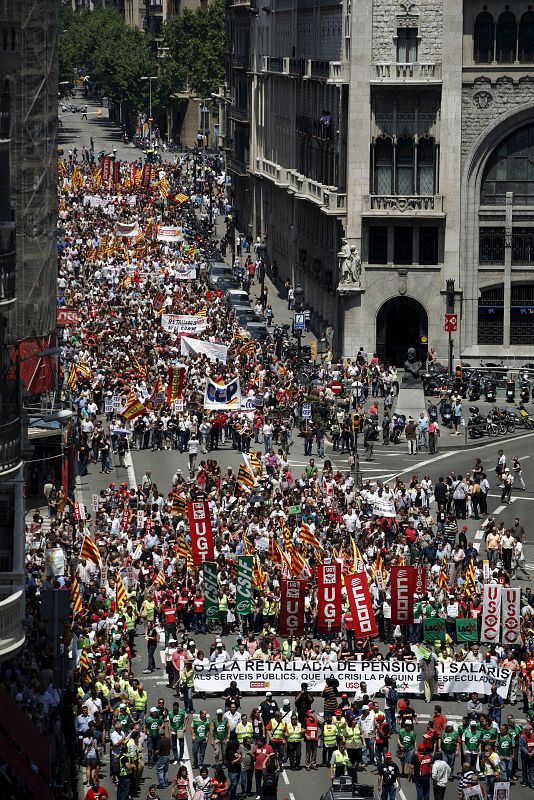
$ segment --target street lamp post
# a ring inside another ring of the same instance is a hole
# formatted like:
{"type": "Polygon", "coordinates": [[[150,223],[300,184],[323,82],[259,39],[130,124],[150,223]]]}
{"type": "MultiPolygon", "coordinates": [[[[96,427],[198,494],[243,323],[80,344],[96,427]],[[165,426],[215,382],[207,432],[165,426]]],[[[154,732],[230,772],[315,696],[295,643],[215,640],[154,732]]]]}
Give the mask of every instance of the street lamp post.
{"type": "Polygon", "coordinates": [[[293,326],[294,328],[294,333],[297,338],[297,357],[300,361],[302,349],[301,343],[302,331],[302,327],[299,325],[297,329],[296,324],[297,320],[296,318],[297,312],[301,314],[304,300],[304,291],[301,285],[299,284],[295,287],[294,294],[294,306],[295,314],[293,326]]]}
{"type": "Polygon", "coordinates": [[[263,242],[256,246],[256,252],[261,262],[261,273],[260,278],[261,294],[262,298],[264,294],[265,282],[266,260],[267,246],[263,242]]]}
{"type": "Polygon", "coordinates": [[[147,80],[149,81],[149,139],[150,147],[152,144],[152,81],[157,80],[158,76],[143,76],[139,79],[144,81],[147,80]]]}
{"type": "MultiPolygon", "coordinates": [[[[455,297],[455,279],[446,279],[446,295],[447,313],[451,314],[454,313],[455,297]]],[[[448,361],[449,375],[452,376],[453,364],[453,339],[451,330],[448,331],[448,361]]]]}

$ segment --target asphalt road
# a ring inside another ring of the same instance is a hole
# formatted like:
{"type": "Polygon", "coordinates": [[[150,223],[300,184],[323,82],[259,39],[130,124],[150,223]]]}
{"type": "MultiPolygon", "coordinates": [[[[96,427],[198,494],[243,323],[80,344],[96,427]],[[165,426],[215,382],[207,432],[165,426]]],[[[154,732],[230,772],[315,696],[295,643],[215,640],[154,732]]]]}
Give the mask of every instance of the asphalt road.
{"type": "MultiPolygon", "coordinates": [[[[360,452],[363,479],[390,481],[399,475],[408,480],[415,471],[422,477],[427,472],[434,481],[451,470],[463,474],[472,467],[475,457],[480,457],[487,468],[492,487],[488,505],[490,513],[508,524],[516,515],[520,517],[527,530],[526,558],[530,569],[534,571],[534,552],[530,527],[531,515],[534,511],[534,464],[531,458],[534,432],[525,436],[510,436],[503,444],[492,441],[472,450],[459,447],[432,456],[424,452],[408,456],[406,445],[376,446],[372,462],[365,462],[360,452]],[[502,506],[494,470],[499,447],[503,447],[509,462],[516,454],[522,462],[527,491],[513,493],[511,506],[502,506]]],[[[125,480],[134,487],[147,468],[151,468],[153,479],[164,492],[168,490],[174,471],[179,468],[187,473],[187,458],[176,451],[140,451],[128,456],[129,468],[125,470],[115,467],[111,475],[105,477],[98,472],[98,465],[90,465],[89,475],[78,482],[78,497],[89,507],[91,493],[97,492],[111,482],[125,480]]],[[[63,147],[88,145],[90,135],[94,136],[96,152],[117,145],[119,158],[132,160],[140,154],[139,150],[122,146],[120,135],[105,119],[100,119],[90,105],[89,121],[81,120],[81,115],[63,114],[64,126],[60,131],[60,143],[63,147]]],[[[279,797],[291,800],[320,797],[330,784],[328,770],[321,769],[314,773],[283,771],[279,786],[279,797]]],[[[156,673],[142,677],[149,694],[149,708],[161,696],[169,707],[174,699],[171,690],[167,689],[163,668],[156,673]]],[[[291,449],[291,463],[295,475],[309,462],[303,453],[303,440],[297,437],[291,449]]],[[[214,455],[223,469],[228,465],[237,468],[241,456],[227,444],[214,455]]],[[[134,662],[134,673],[139,677],[146,666],[146,650],[142,632],[139,627],[137,641],[138,655],[134,662]]],[[[413,704],[418,714],[417,728],[420,735],[434,707],[417,698],[413,704]]],[[[446,702],[441,704],[445,714],[457,723],[464,713],[464,705],[454,702],[446,702]]],[[[212,718],[221,702],[218,696],[195,700],[195,709],[206,708],[212,718]]],[[[331,444],[326,444],[326,457],[343,470],[347,467],[346,457],[332,451],[331,444]]],[[[415,800],[415,791],[412,784],[402,780],[401,800],[415,800]]],[[[481,523],[468,520],[469,532],[477,543],[482,539],[481,523]]],[[[149,785],[155,778],[154,770],[145,770],[146,777],[140,797],[145,798],[149,785]]],[[[242,706],[248,713],[262,698],[245,696],[242,706]]],[[[360,782],[376,784],[376,776],[368,769],[361,775],[360,782]]],[[[195,637],[198,647],[208,651],[211,637],[195,637]]],[[[513,790],[514,796],[523,800],[529,792],[517,783],[513,790]]],[[[104,768],[104,783],[113,797],[115,793],[104,768]]],[[[454,783],[446,790],[449,797],[456,796],[457,789],[454,783]]],[[[506,706],[505,712],[516,712],[519,719],[523,717],[517,705],[515,709],[506,706]]],[[[169,790],[160,790],[159,794],[165,800],[170,796],[169,790]]],[[[207,762],[212,763],[212,753],[208,747],[207,762]]],[[[229,650],[234,641],[231,637],[226,644],[229,650]]],[[[318,699],[315,706],[322,711],[322,704],[318,699]]],[[[171,767],[171,777],[176,773],[176,767],[171,767]]],[[[449,439],[456,447],[456,439],[449,439]]],[[[443,441],[449,435],[445,431],[443,441]]]]}

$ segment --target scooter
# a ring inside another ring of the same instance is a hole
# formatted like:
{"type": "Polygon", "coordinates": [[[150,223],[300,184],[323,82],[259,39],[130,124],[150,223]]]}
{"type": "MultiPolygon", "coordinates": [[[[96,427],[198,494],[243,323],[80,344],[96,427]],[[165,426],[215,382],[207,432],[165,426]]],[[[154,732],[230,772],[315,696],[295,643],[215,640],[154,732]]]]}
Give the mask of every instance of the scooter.
{"type": "Polygon", "coordinates": [[[530,417],[530,416],[527,410],[521,401],[517,407],[519,413],[518,424],[523,427],[527,429],[534,429],[534,419],[530,417]]]}
{"type": "Polygon", "coordinates": [[[484,389],[484,393],[485,401],[491,403],[496,403],[496,388],[494,383],[490,382],[486,382],[484,389]]]}
{"type": "Polygon", "coordinates": [[[467,425],[467,430],[469,438],[473,439],[476,438],[480,438],[487,434],[491,436],[492,434],[489,429],[490,424],[487,417],[485,417],[479,413],[479,408],[476,406],[469,406],[470,416],[467,425]]]}
{"type": "Polygon", "coordinates": [[[427,411],[429,421],[436,422],[438,419],[438,410],[436,405],[429,405],[427,411]]]}
{"type": "Polygon", "coordinates": [[[506,392],[505,394],[506,398],[506,402],[513,403],[515,400],[515,381],[511,380],[506,380],[506,392]]]}
{"type": "Polygon", "coordinates": [[[445,427],[452,428],[453,426],[453,421],[452,408],[451,403],[447,401],[442,404],[441,409],[441,417],[442,423],[445,427]]]}
{"type": "Polygon", "coordinates": [[[521,384],[520,391],[520,399],[521,403],[525,403],[529,401],[530,395],[530,384],[526,381],[521,384]]]}
{"type": "Polygon", "coordinates": [[[481,392],[480,387],[480,383],[478,379],[471,381],[468,388],[467,397],[471,402],[479,400],[481,392]]]}

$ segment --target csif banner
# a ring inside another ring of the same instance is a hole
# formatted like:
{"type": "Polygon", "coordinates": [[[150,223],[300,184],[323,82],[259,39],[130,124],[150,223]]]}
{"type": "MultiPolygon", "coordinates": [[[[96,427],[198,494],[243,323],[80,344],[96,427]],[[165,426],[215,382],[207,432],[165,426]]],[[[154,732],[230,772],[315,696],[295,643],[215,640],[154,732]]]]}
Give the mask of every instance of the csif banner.
{"type": "Polygon", "coordinates": [[[507,645],[515,644],[520,641],[521,635],[520,593],[520,588],[502,587],[501,593],[502,615],[502,644],[507,645]]]}
{"type": "Polygon", "coordinates": [[[204,611],[207,621],[219,621],[218,580],[217,575],[217,567],[216,563],[208,561],[204,561],[202,567],[204,595],[204,611]]]}
{"type": "Polygon", "coordinates": [[[339,562],[329,564],[319,564],[317,568],[318,572],[318,599],[317,628],[318,632],[336,632],[341,630],[343,617],[342,606],[342,597],[341,566],[339,562]]]}
{"type": "Polygon", "coordinates": [[[376,620],[373,609],[366,572],[365,570],[345,576],[345,585],[351,613],[353,621],[353,627],[356,639],[378,636],[378,630],[376,620]]]}
{"type": "Polygon", "coordinates": [[[306,581],[297,579],[281,579],[281,593],[280,612],[279,631],[282,636],[297,636],[302,634],[304,630],[304,619],[305,593],[306,581]]]}
{"type": "Polygon", "coordinates": [[[418,574],[418,568],[415,566],[401,566],[395,565],[391,567],[391,625],[400,625],[413,624],[414,620],[414,597],[418,574]]]}
{"type": "Polygon", "coordinates": [[[188,507],[188,515],[190,530],[191,546],[194,566],[199,566],[205,561],[212,561],[214,558],[214,546],[208,502],[206,500],[189,502],[188,507]]]}
{"type": "Polygon", "coordinates": [[[500,641],[501,594],[502,585],[489,584],[485,584],[483,595],[482,625],[481,630],[481,641],[487,643],[496,643],[500,641]]]}
{"type": "Polygon", "coordinates": [[[253,568],[253,556],[238,556],[236,597],[236,611],[238,615],[246,616],[252,613],[253,568]]]}

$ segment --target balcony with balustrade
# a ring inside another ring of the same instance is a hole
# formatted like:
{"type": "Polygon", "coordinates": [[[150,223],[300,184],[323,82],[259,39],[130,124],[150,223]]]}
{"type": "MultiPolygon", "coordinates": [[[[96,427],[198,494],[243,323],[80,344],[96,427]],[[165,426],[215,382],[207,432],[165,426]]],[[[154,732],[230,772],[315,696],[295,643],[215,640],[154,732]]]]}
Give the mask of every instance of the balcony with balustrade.
{"type": "Polygon", "coordinates": [[[21,649],[24,644],[25,638],[23,623],[25,616],[25,598],[23,590],[19,590],[0,602],[0,662],[13,657],[21,649]]]}
{"type": "Polygon", "coordinates": [[[0,313],[8,311],[14,304],[16,300],[16,246],[15,227],[14,223],[6,222],[0,224],[0,313]]]}
{"type": "Polygon", "coordinates": [[[443,195],[396,195],[392,194],[384,195],[375,194],[363,196],[363,215],[370,217],[376,216],[419,217],[441,218],[445,216],[443,199],[443,195]]]}
{"type": "Polygon", "coordinates": [[[393,84],[391,85],[408,84],[412,86],[434,84],[438,85],[442,83],[442,67],[441,63],[402,63],[395,62],[389,63],[377,63],[371,66],[370,83],[374,85],[393,84]]]}

